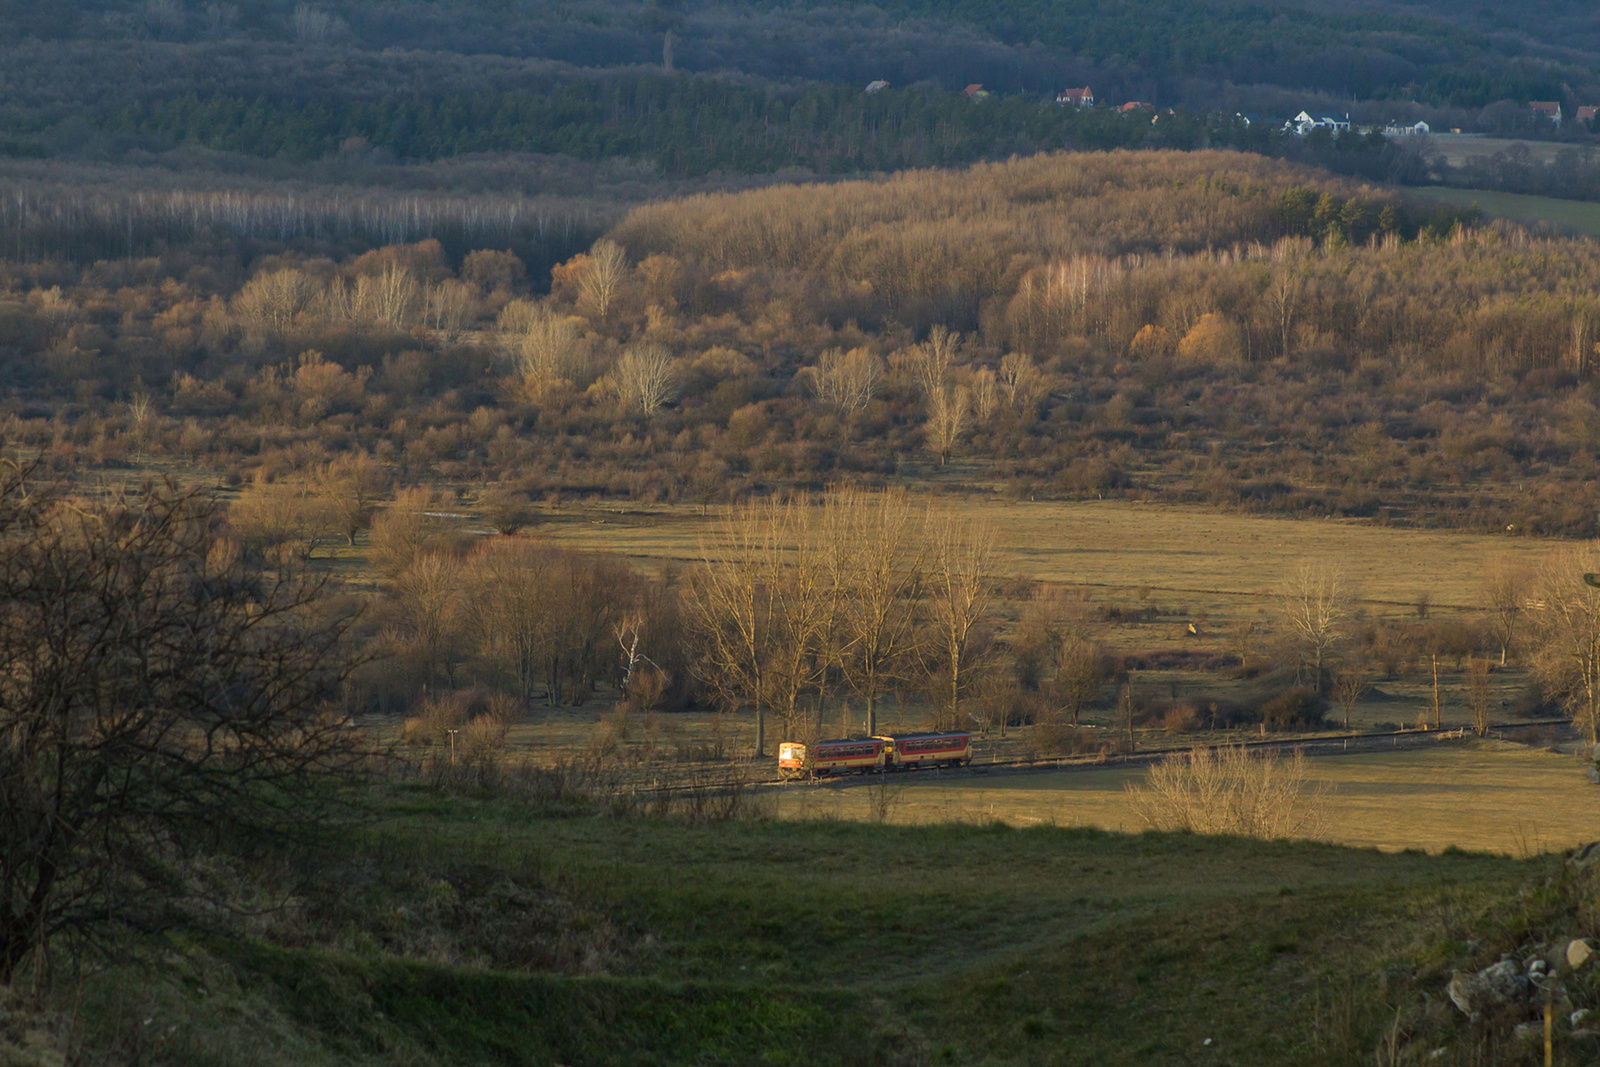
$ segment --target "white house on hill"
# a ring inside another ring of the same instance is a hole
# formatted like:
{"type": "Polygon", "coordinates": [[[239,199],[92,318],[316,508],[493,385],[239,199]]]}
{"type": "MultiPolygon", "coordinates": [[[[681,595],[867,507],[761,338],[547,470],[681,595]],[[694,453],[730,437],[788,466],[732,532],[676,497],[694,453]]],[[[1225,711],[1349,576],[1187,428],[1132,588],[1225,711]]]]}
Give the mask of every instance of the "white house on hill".
{"type": "Polygon", "coordinates": [[[1303,110],[1285,124],[1285,130],[1300,136],[1304,136],[1317,129],[1327,129],[1336,136],[1351,130],[1351,123],[1348,113],[1341,116],[1314,116],[1303,110]]]}

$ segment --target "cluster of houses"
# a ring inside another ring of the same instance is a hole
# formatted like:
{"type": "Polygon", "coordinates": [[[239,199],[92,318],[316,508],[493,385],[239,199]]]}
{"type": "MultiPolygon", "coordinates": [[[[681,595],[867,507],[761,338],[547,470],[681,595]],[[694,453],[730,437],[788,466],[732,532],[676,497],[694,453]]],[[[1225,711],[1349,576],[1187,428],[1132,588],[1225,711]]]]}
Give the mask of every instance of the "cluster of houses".
{"type": "MultiPolygon", "coordinates": [[[[1563,115],[1560,101],[1530,101],[1528,107],[1535,115],[1557,126],[1562,125],[1563,115]]],[[[1576,108],[1574,118],[1578,123],[1592,124],[1600,112],[1600,106],[1592,105],[1581,105],[1576,108]]]]}
{"type": "Polygon", "coordinates": [[[1283,129],[1299,136],[1305,136],[1317,130],[1328,130],[1336,137],[1351,130],[1351,121],[1348,114],[1314,116],[1303,109],[1299,114],[1285,122],[1283,129]]]}
{"type": "MultiPolygon", "coordinates": [[[[1283,123],[1282,128],[1285,132],[1304,137],[1318,130],[1327,130],[1334,138],[1353,129],[1349,113],[1315,115],[1303,110],[1283,123]]],[[[1379,132],[1388,137],[1429,135],[1432,130],[1427,122],[1404,123],[1392,121],[1380,127],[1358,127],[1357,133],[1379,132]]],[[[1063,89],[1056,94],[1055,101],[1058,105],[1092,109],[1096,104],[1096,99],[1090,86],[1063,89]]],[[[1537,115],[1558,126],[1563,118],[1561,103],[1553,101],[1531,101],[1528,106],[1537,115]]],[[[1575,118],[1579,123],[1593,124],[1600,113],[1600,106],[1584,105],[1576,109],[1575,118]]],[[[1128,101],[1115,107],[1118,112],[1155,111],[1154,105],[1144,101],[1128,101]]],[[[968,100],[980,100],[991,95],[980,82],[968,85],[963,91],[968,100]]],[[[889,87],[889,82],[881,79],[870,82],[865,88],[865,93],[874,94],[889,87]]],[[[1247,126],[1263,122],[1260,116],[1240,113],[1235,116],[1247,126]]]]}
{"type": "MultiPolygon", "coordinates": [[[[1055,101],[1058,105],[1079,108],[1093,108],[1097,103],[1091,87],[1086,86],[1061,90],[1056,94],[1055,101]]],[[[1154,104],[1143,101],[1129,101],[1115,107],[1117,111],[1124,113],[1155,110],[1154,104]]],[[[992,95],[979,83],[972,83],[962,91],[969,100],[980,100],[992,95]]],[[[889,87],[889,81],[878,79],[867,84],[864,92],[871,94],[879,92],[889,87]]]]}

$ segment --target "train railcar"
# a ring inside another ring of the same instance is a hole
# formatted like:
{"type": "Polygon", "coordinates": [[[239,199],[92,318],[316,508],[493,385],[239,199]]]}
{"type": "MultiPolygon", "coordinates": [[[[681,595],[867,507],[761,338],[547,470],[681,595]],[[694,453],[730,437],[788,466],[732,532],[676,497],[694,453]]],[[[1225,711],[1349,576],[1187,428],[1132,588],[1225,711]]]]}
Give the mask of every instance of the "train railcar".
{"type": "Polygon", "coordinates": [[[808,773],[820,776],[849,773],[879,771],[887,767],[890,744],[886,739],[874,737],[838,739],[822,741],[810,746],[796,742],[783,742],[779,748],[779,770],[782,777],[799,777],[808,773]]]}
{"type": "Polygon", "coordinates": [[[964,731],[952,731],[894,735],[883,738],[890,746],[889,762],[892,767],[904,769],[933,766],[960,766],[970,763],[972,758],[971,734],[964,731]]]}

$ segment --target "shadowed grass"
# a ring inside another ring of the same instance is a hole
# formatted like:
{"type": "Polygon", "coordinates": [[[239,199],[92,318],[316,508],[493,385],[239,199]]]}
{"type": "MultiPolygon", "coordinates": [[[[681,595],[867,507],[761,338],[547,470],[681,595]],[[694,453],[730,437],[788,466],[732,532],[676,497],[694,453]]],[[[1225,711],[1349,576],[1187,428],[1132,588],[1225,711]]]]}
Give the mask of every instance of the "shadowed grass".
{"type": "MultiPolygon", "coordinates": [[[[380,790],[378,819],[351,847],[389,870],[453,871],[468,863],[572,903],[569,936],[581,940],[595,923],[626,943],[600,970],[530,971],[514,965],[401,957],[332,930],[305,937],[192,943],[157,983],[118,985],[124,1005],[112,1013],[102,991],[87,1012],[99,1046],[127,1049],[147,1063],[922,1064],[1129,1064],[1370,1062],[1379,1032],[1399,1007],[1412,1012],[1471,954],[1500,953],[1560,919],[1558,904],[1529,892],[1556,864],[1472,854],[1383,853],[1328,845],[1005,825],[878,825],[838,820],[707,823],[542,813],[521,800],[451,797],[409,787],[380,790]],[[279,1053],[250,1035],[278,1034],[279,1053]]],[[[1459,1024],[1446,1017],[1442,1040],[1464,1039],[1459,1024]]]]}

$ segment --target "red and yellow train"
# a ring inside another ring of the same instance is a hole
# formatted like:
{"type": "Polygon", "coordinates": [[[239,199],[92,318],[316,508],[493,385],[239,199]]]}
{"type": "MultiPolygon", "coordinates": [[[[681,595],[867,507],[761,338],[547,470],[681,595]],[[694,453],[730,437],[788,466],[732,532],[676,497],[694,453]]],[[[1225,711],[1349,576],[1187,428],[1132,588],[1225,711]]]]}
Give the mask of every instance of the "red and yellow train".
{"type": "Polygon", "coordinates": [[[972,738],[968,731],[951,731],[877,736],[828,740],[809,745],[798,742],[783,742],[779,750],[779,773],[784,778],[907,770],[922,767],[959,767],[972,762],[972,738]]]}

